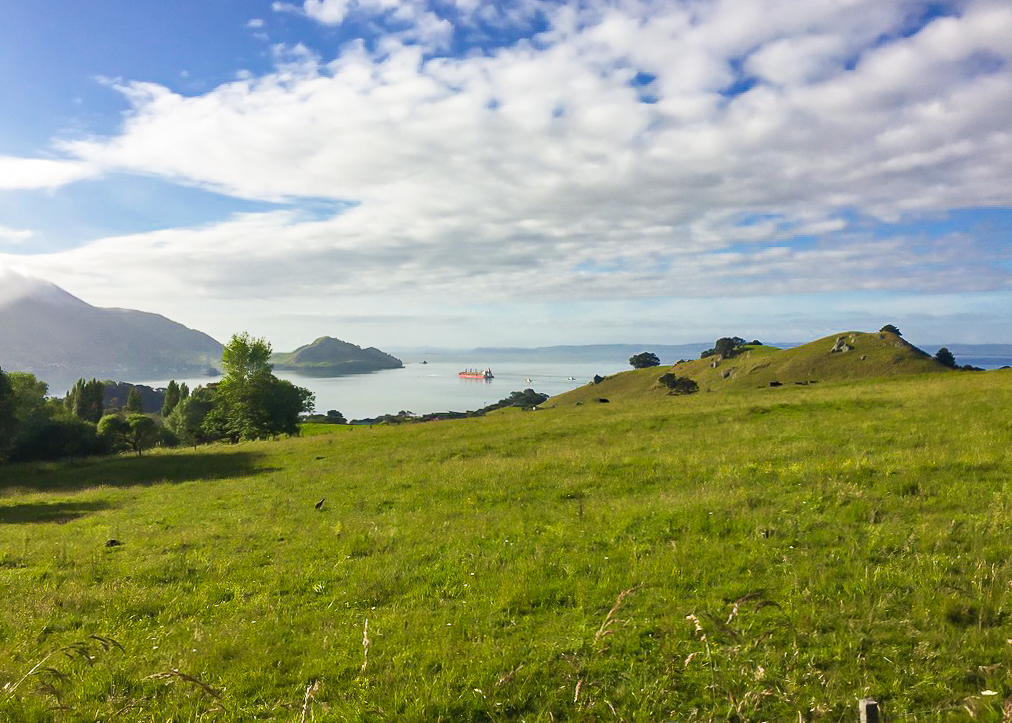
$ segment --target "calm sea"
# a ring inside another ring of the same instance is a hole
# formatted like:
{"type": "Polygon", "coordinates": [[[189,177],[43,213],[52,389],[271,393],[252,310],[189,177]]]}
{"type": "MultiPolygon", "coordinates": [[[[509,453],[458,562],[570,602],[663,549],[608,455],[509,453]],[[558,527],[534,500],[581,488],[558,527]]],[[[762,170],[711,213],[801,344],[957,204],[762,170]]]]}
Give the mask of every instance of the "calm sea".
{"type": "MultiPolygon", "coordinates": [[[[386,370],[365,374],[326,378],[301,376],[290,372],[277,372],[276,376],[313,391],[316,399],[315,407],[318,414],[337,409],[349,420],[374,417],[403,410],[419,414],[446,411],[471,411],[486,406],[509,396],[511,392],[528,388],[553,396],[589,383],[595,375],[605,376],[630,369],[628,363],[604,362],[529,362],[504,361],[497,364],[486,360],[457,362],[408,363],[403,369],[386,370]],[[459,378],[461,369],[490,366],[495,378],[488,381],[459,378]]],[[[215,380],[204,377],[192,379],[176,379],[188,384],[191,389],[215,380]]],[[[157,388],[165,387],[167,379],[133,382],[157,388]]]]}

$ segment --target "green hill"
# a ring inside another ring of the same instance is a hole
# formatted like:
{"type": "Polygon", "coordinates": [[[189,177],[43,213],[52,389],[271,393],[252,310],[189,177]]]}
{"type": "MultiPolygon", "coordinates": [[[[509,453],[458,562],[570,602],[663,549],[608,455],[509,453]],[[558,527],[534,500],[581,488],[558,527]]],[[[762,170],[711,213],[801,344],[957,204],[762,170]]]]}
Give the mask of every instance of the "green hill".
{"type": "Polygon", "coordinates": [[[799,347],[784,349],[766,346],[744,346],[731,358],[714,357],[678,363],[670,367],[658,367],[621,373],[607,378],[599,384],[582,387],[549,400],[545,406],[595,402],[603,397],[612,401],[667,394],[667,390],[657,379],[666,372],[696,380],[701,391],[726,391],[828,382],[836,382],[952,371],[890,331],[871,333],[851,331],[826,337],[799,347]]]}
{"type": "Polygon", "coordinates": [[[271,360],[277,370],[289,370],[313,376],[338,376],[348,374],[366,373],[386,369],[402,368],[403,364],[400,360],[373,347],[365,348],[330,337],[324,336],[289,353],[277,353],[272,356],[271,360]]]}

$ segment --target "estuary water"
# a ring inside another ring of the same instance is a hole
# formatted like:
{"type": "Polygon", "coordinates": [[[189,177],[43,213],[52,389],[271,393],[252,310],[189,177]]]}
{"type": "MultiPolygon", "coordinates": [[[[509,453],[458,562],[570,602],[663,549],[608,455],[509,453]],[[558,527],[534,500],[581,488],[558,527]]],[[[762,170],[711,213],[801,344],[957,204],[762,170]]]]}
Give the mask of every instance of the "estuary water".
{"type": "MultiPolygon", "coordinates": [[[[479,360],[466,360],[461,363],[442,361],[406,363],[403,368],[329,378],[303,376],[290,372],[278,371],[276,376],[311,390],[315,395],[315,407],[317,414],[336,409],[349,420],[368,418],[405,411],[421,414],[448,411],[473,411],[508,397],[510,393],[528,388],[553,396],[589,383],[595,375],[605,376],[630,369],[628,363],[606,362],[534,362],[479,360]],[[463,379],[457,375],[462,369],[491,367],[494,377],[490,380],[463,379]]],[[[187,383],[191,389],[217,380],[211,378],[175,379],[187,383]]],[[[157,388],[166,387],[167,378],[133,382],[157,388]]]]}

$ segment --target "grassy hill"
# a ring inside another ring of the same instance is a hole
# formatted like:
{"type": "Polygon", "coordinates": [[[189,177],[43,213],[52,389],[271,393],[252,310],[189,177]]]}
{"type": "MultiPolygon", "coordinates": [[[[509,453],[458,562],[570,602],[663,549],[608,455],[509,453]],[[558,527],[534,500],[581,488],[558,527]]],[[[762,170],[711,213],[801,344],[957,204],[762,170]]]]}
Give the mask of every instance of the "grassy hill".
{"type": "Polygon", "coordinates": [[[399,368],[403,366],[400,360],[373,347],[365,348],[337,339],[324,336],[291,352],[273,354],[271,360],[276,369],[297,371],[304,374],[322,376],[337,376],[347,374],[365,373],[378,370],[399,368]]]}
{"type": "MultiPolygon", "coordinates": [[[[1012,692],[1009,633],[1012,580],[1012,371],[936,374],[679,397],[614,395],[612,403],[397,427],[338,428],[307,438],[96,460],[0,467],[0,720],[25,721],[383,721],[851,721],[860,696],[876,696],[887,715],[918,720],[1003,720],[1002,708],[1012,692]]],[[[656,369],[619,376],[616,385],[654,375],[656,369]]]]}
{"type": "Polygon", "coordinates": [[[596,402],[600,398],[646,397],[667,394],[667,389],[657,381],[666,372],[695,380],[702,391],[737,391],[756,388],[769,388],[771,383],[778,382],[782,385],[798,385],[945,372],[952,371],[893,333],[843,332],[797,347],[783,350],[767,346],[744,346],[739,353],[728,359],[713,357],[679,363],[672,366],[629,371],[607,378],[601,384],[582,387],[549,400],[547,404],[561,406],[596,402]],[[843,351],[832,352],[833,348],[847,348],[843,351]]]}

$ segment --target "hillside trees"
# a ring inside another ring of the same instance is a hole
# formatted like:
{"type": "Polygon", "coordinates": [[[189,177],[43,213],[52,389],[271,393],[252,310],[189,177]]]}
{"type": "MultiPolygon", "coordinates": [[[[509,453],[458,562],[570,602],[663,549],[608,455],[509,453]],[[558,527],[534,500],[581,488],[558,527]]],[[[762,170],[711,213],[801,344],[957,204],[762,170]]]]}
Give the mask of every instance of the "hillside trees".
{"type": "Polygon", "coordinates": [[[718,355],[726,359],[735,355],[740,347],[746,344],[746,340],[741,337],[736,336],[732,337],[723,337],[718,339],[713,348],[701,352],[700,359],[712,356],[718,355]]]}
{"type": "Polygon", "coordinates": [[[648,352],[643,352],[630,357],[629,361],[630,365],[637,369],[647,368],[657,366],[660,364],[660,360],[655,353],[648,352]]]}
{"type": "Polygon", "coordinates": [[[900,330],[895,326],[891,324],[885,324],[880,330],[880,332],[887,332],[895,334],[897,336],[902,336],[900,330]]]}

